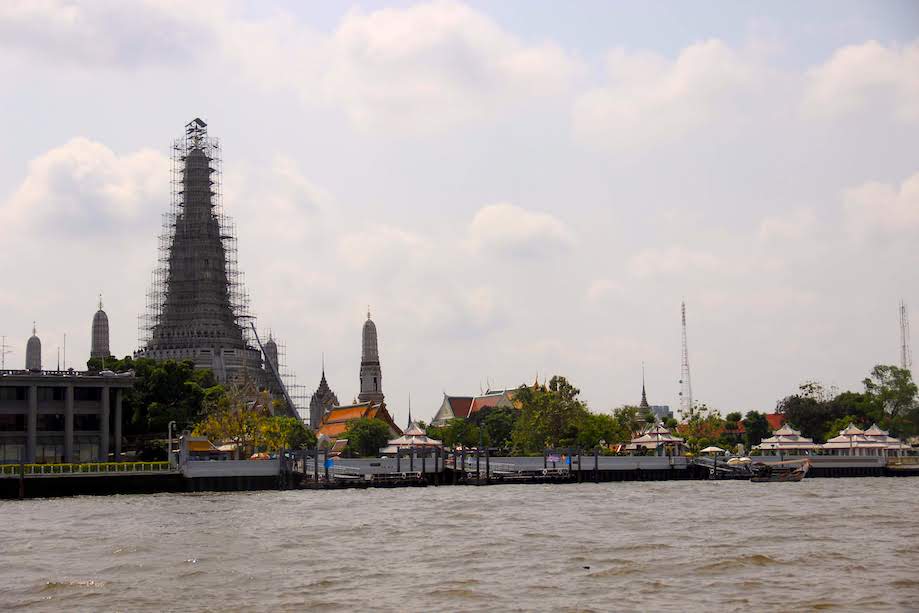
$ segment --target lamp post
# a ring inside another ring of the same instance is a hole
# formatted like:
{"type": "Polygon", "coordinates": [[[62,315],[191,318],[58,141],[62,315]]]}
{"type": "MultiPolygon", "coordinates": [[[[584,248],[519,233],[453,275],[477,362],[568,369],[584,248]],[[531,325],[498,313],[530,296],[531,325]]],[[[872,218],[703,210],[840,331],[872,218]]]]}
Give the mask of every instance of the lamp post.
{"type": "Polygon", "coordinates": [[[168,434],[167,449],[167,454],[168,464],[170,471],[173,467],[172,439],[173,434],[173,430],[177,423],[173,420],[168,423],[167,430],[168,434]]]}

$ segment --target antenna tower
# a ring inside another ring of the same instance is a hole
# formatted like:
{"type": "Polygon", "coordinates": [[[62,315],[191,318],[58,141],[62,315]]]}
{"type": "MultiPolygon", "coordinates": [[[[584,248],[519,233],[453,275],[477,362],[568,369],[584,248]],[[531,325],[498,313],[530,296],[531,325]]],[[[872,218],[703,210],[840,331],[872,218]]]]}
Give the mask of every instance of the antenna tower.
{"type": "Polygon", "coordinates": [[[899,308],[901,345],[900,350],[900,363],[902,369],[911,369],[912,365],[912,359],[910,341],[909,321],[907,305],[901,300],[899,308]]]}
{"type": "Polygon", "coordinates": [[[0,370],[5,370],[5,359],[6,355],[12,353],[12,346],[6,343],[6,336],[2,336],[0,339],[0,370]]]}
{"type": "Polygon", "coordinates": [[[680,400],[681,414],[685,417],[692,416],[692,391],[688,351],[686,313],[685,301],[681,303],[682,327],[682,351],[681,374],[680,385],[681,383],[680,400]]]}

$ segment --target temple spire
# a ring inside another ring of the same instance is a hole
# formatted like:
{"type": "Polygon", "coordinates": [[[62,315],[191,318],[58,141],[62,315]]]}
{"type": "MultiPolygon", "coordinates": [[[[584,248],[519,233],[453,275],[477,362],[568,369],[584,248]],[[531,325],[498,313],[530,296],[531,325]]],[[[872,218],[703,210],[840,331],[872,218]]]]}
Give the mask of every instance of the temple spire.
{"type": "Polygon", "coordinates": [[[408,400],[408,422],[407,427],[411,427],[411,426],[413,422],[411,414],[411,396],[409,393],[408,400]]]}
{"type": "Polygon", "coordinates": [[[647,399],[646,395],[645,378],[645,369],[644,362],[642,362],[642,389],[641,400],[639,408],[650,408],[647,399]]]}

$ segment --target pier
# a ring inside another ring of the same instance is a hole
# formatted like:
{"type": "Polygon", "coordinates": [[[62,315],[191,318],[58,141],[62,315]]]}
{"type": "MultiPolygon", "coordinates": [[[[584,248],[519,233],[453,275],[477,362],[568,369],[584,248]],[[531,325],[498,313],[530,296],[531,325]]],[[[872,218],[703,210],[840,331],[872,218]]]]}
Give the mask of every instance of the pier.
{"type": "MultiPolygon", "coordinates": [[[[595,452],[558,454],[557,450],[549,450],[541,457],[493,456],[483,451],[445,451],[424,456],[412,454],[380,458],[333,458],[321,450],[288,451],[275,459],[257,460],[187,461],[178,465],[167,462],[111,462],[68,464],[0,464],[0,498],[11,498],[170,492],[277,490],[282,489],[320,489],[525,484],[639,481],[750,479],[749,469],[709,459],[674,456],[602,456],[595,452]]],[[[785,461],[807,458],[812,464],[807,478],[919,476],[919,457],[898,458],[819,456],[785,456],[785,461]]],[[[755,461],[767,463],[781,461],[778,456],[756,456],[755,461]]]]}

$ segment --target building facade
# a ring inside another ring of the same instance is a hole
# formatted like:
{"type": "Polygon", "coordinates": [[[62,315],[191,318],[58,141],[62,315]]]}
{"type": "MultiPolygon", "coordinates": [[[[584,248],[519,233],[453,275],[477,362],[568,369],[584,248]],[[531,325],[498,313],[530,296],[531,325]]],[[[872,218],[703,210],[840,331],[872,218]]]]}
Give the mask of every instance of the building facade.
{"type": "Polygon", "coordinates": [[[114,451],[114,460],[118,461],[121,455],[122,399],[125,390],[131,388],[136,379],[132,376],[90,374],[72,371],[1,371],[0,376],[0,463],[49,463],[109,461],[109,451],[114,451]]]}

